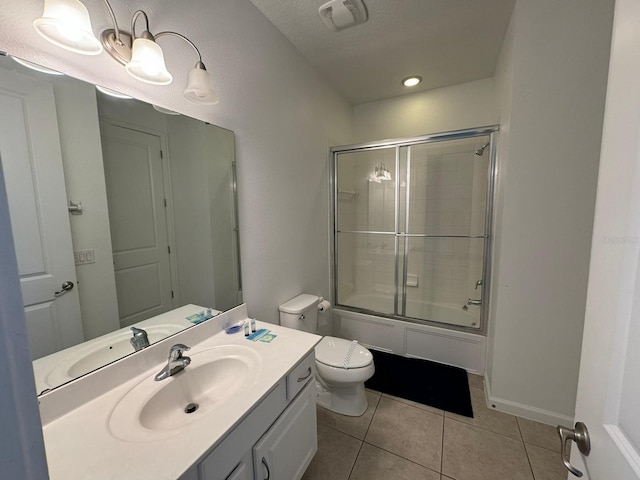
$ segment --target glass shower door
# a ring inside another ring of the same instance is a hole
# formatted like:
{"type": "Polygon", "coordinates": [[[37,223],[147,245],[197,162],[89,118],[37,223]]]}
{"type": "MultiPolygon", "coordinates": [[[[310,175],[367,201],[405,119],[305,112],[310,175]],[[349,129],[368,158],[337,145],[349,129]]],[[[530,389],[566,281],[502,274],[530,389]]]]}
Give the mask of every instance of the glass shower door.
{"type": "Polygon", "coordinates": [[[408,173],[406,199],[407,210],[404,228],[405,253],[404,264],[406,276],[402,285],[402,316],[471,328],[479,328],[483,297],[483,279],[489,162],[489,153],[479,149],[489,141],[488,135],[464,139],[443,141],[408,146],[406,154],[408,173]]]}
{"type": "Polygon", "coordinates": [[[348,148],[334,152],[335,185],[334,198],[334,292],[336,305],[403,319],[433,322],[476,330],[482,328],[487,274],[486,259],[489,253],[490,202],[493,178],[492,153],[489,145],[495,129],[488,128],[474,131],[457,132],[372,146],[348,148]]]}
{"type": "Polygon", "coordinates": [[[337,177],[335,197],[336,233],[336,286],[337,304],[394,315],[396,306],[396,289],[397,241],[396,237],[397,213],[396,170],[397,162],[396,147],[365,150],[338,154],[336,163],[337,177]]]}

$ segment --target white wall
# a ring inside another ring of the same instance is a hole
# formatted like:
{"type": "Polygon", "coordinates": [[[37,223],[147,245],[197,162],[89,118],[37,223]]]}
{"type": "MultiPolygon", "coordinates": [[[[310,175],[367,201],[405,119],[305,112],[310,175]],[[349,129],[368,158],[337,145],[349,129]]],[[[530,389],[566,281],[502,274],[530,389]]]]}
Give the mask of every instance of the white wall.
{"type": "Polygon", "coordinates": [[[76,266],[83,329],[86,341],[119,329],[118,312],[106,192],[95,88],[83,82],[68,78],[52,77],[54,88],[67,195],[68,200],[82,203],[83,215],[69,215],[74,250],[93,249],[95,254],[95,263],[76,266]]]}
{"type": "Polygon", "coordinates": [[[489,400],[503,410],[551,423],[570,423],[574,413],[586,295],[587,279],[612,24],[613,0],[565,1],[544,0],[539,2],[517,1],[512,20],[512,42],[505,47],[498,71],[499,98],[506,135],[501,141],[498,221],[495,234],[498,239],[494,272],[488,375],[489,400]]]}
{"type": "Polygon", "coordinates": [[[353,143],[357,143],[394,138],[409,137],[427,134],[497,124],[498,114],[494,100],[493,78],[485,79],[394,98],[355,106],[353,110],[353,143]]]}

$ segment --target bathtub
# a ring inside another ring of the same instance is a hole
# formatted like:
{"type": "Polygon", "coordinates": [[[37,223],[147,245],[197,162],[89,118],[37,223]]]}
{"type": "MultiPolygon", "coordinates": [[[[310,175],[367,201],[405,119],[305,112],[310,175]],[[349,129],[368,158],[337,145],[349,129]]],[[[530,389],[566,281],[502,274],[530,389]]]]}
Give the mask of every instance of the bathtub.
{"type": "Polygon", "coordinates": [[[419,314],[440,324],[429,324],[376,315],[375,311],[386,312],[393,312],[393,296],[384,296],[369,294],[352,294],[347,300],[333,309],[332,334],[338,337],[356,340],[368,347],[410,357],[420,358],[460,367],[474,374],[485,375],[486,337],[480,333],[450,329],[447,325],[470,326],[479,319],[479,307],[469,306],[467,311],[463,310],[461,305],[431,304],[422,302],[407,306],[408,314],[415,315],[419,314]],[[358,312],[340,307],[346,306],[373,311],[368,313],[358,312]]]}
{"type": "MultiPolygon", "coordinates": [[[[408,299],[406,307],[406,317],[414,319],[423,319],[439,323],[465,327],[476,328],[480,327],[480,306],[470,306],[465,310],[462,304],[446,304],[412,301],[408,299]]],[[[384,314],[393,314],[394,297],[389,295],[378,295],[367,293],[353,293],[340,303],[341,305],[384,314]]]]}

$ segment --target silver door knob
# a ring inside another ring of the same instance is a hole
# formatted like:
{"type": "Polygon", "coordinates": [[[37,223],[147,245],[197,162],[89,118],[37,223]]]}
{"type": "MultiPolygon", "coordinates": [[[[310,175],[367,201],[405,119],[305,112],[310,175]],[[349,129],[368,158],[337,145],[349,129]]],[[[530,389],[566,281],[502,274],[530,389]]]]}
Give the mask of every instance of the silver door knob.
{"type": "Polygon", "coordinates": [[[575,441],[580,452],[586,456],[588,456],[590,452],[590,438],[588,430],[585,424],[581,422],[576,422],[573,430],[562,426],[556,428],[561,440],[561,455],[563,463],[567,470],[577,477],[582,477],[583,473],[572,465],[569,460],[569,449],[567,446],[569,441],[575,441]]]}
{"type": "Polygon", "coordinates": [[[64,281],[61,286],[61,290],[57,291],[54,292],[54,295],[59,296],[73,289],[74,287],[74,283],[70,281],[64,281]]]}

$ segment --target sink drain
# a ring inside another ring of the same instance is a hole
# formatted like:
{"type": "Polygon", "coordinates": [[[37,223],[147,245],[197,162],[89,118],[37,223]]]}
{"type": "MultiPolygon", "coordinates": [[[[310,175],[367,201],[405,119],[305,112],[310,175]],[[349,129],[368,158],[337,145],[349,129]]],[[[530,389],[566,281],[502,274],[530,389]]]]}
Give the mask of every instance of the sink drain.
{"type": "Polygon", "coordinates": [[[184,408],[185,413],[190,414],[196,411],[199,407],[199,405],[195,403],[190,403],[184,408]]]}

